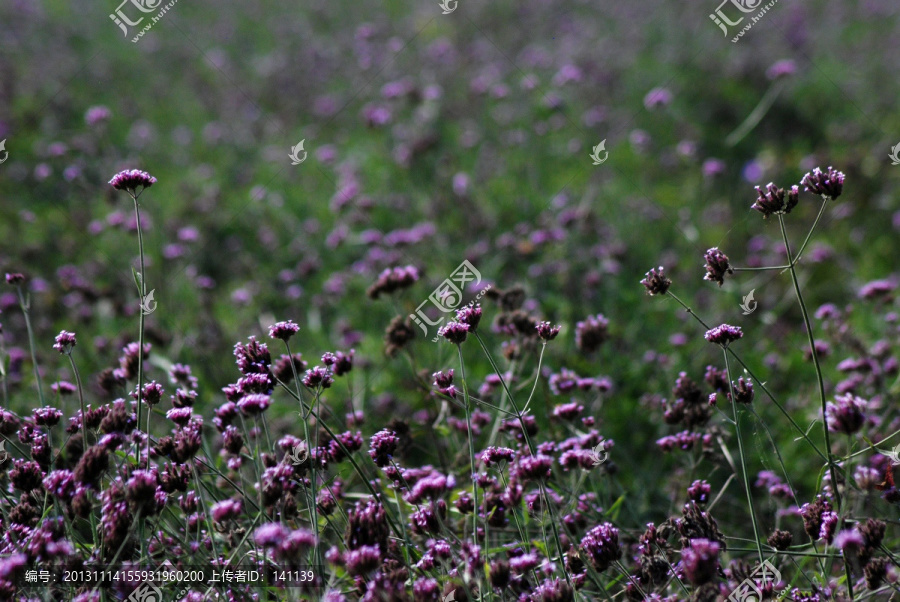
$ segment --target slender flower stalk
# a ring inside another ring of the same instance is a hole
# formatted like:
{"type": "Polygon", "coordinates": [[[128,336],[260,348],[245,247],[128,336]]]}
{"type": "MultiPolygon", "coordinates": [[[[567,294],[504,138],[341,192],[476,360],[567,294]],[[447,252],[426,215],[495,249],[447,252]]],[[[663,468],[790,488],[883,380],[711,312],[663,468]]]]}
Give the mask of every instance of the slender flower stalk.
{"type": "MultiPolygon", "coordinates": [[[[146,296],[146,279],[142,229],[138,199],[143,192],[157,182],[156,178],[144,171],[132,169],[119,172],[108,182],[114,189],[126,191],[133,200],[139,244],[140,264],[140,276],[138,283],[141,304],[146,296]]],[[[145,315],[142,306],[139,316],[138,378],[137,399],[137,424],[140,425],[143,394],[143,357],[145,329],[145,315]]],[[[150,447],[149,418],[148,414],[147,429],[147,466],[149,470],[150,461],[150,447]]],[[[139,445],[136,441],[136,456],[138,463],[140,460],[140,453],[137,447],[139,445]]]]}
{"type": "Polygon", "coordinates": [[[6,278],[8,283],[15,284],[20,307],[23,313],[28,337],[33,370],[36,384],[38,390],[41,406],[46,405],[43,393],[39,368],[36,357],[36,351],[33,328],[31,323],[30,314],[30,300],[27,299],[22,289],[22,283],[25,279],[19,274],[7,274],[6,278]]]}
{"type": "MultiPolygon", "coordinates": [[[[833,458],[829,430],[825,419],[827,404],[824,381],[807,308],[802,295],[795,267],[792,262],[790,272],[795,291],[804,321],[810,349],[815,369],[823,417],[823,429],[826,448],[825,452],[838,511],[841,506],[841,496],[839,490],[839,483],[836,477],[835,463],[833,458]]],[[[787,255],[791,258],[791,250],[784,222],[783,215],[778,215],[780,227],[787,255]]]]}
{"type": "Polygon", "coordinates": [[[737,409],[737,400],[731,375],[727,349],[723,345],[723,353],[725,364],[727,378],[731,395],[731,400],[735,427],[742,473],[749,511],[753,528],[755,541],[758,553],[760,565],[764,562],[758,524],[754,510],[754,508],[742,440],[739,417],[737,409]]]}

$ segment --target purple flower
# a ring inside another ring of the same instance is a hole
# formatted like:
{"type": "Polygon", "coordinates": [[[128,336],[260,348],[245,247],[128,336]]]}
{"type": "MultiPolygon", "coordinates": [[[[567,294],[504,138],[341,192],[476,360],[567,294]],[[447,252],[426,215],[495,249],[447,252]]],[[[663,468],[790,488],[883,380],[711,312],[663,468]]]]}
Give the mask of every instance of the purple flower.
{"type": "Polygon", "coordinates": [[[553,461],[552,457],[541,454],[535,456],[522,457],[515,469],[516,476],[524,480],[537,480],[549,478],[553,461]]]}
{"type": "Polygon", "coordinates": [[[465,324],[469,327],[469,332],[475,332],[482,316],[482,310],[480,304],[476,304],[473,306],[467,306],[456,311],[456,317],[458,322],[465,324]]]}
{"type": "Polygon", "coordinates": [[[6,282],[11,285],[16,286],[20,285],[24,283],[26,279],[24,275],[20,273],[6,273],[5,276],[6,282]]]}
{"type": "Polygon", "coordinates": [[[280,545],[286,538],[289,532],[287,528],[278,523],[268,523],[257,528],[254,534],[254,540],[257,545],[268,548],[273,548],[280,545]]]}
{"type": "MultiPolygon", "coordinates": [[[[732,383],[732,387],[734,392],[734,399],[737,403],[748,404],[752,402],[754,398],[754,389],[751,381],[746,379],[743,376],[739,378],[738,383],[732,383]]],[[[731,398],[731,394],[729,391],[728,395],[729,401],[731,398]]]]}
{"type": "Polygon", "coordinates": [[[511,462],[515,456],[515,451],[509,448],[489,446],[482,453],[480,457],[485,466],[490,466],[495,465],[501,462],[511,462]]]}
{"type": "Polygon", "coordinates": [[[665,276],[664,272],[664,268],[661,266],[656,269],[652,269],[646,273],[645,278],[640,283],[646,288],[648,295],[652,296],[659,295],[665,295],[672,283],[670,279],[665,276]]]}
{"type": "Polygon", "coordinates": [[[848,393],[844,395],[840,395],[835,398],[835,403],[828,403],[826,406],[826,420],[829,430],[836,432],[842,432],[849,435],[858,431],[863,425],[865,421],[865,416],[863,412],[868,403],[863,399],[848,393]]]}
{"type": "Polygon", "coordinates": [[[707,273],[703,279],[715,282],[721,287],[724,282],[724,276],[726,273],[733,274],[733,270],[730,266],[728,257],[717,248],[714,247],[707,250],[704,256],[706,262],[705,266],[707,273]]]}
{"type": "Polygon", "coordinates": [[[716,578],[718,571],[718,557],[720,546],[717,542],[704,539],[691,539],[689,547],[682,550],[682,558],[681,565],[685,575],[692,584],[696,586],[711,581],[716,578]]]}
{"type": "Polygon", "coordinates": [[[99,105],[95,106],[89,107],[85,114],[85,123],[90,126],[95,126],[107,120],[111,117],[111,111],[105,106],[99,105]]]}
{"type": "Polygon", "coordinates": [[[733,326],[726,324],[722,324],[704,333],[706,340],[712,343],[726,346],[732,342],[742,338],[743,333],[740,327],[733,326]]]}
{"type": "Polygon", "coordinates": [[[438,336],[443,337],[450,342],[457,345],[461,345],[465,341],[470,330],[470,326],[464,323],[451,321],[438,330],[438,336]]]}
{"type": "Polygon", "coordinates": [[[711,486],[705,481],[699,480],[695,480],[687,491],[689,499],[699,504],[704,504],[709,501],[709,497],[711,490],[711,486]]]}
{"type": "Polygon", "coordinates": [[[65,355],[69,355],[76,344],[76,337],[74,333],[63,330],[55,339],[55,343],[53,346],[58,352],[65,355]]]}
{"type": "Polygon", "coordinates": [[[850,530],[841,530],[834,538],[833,545],[844,553],[845,557],[850,552],[855,552],[865,547],[866,543],[865,538],[855,529],[850,530]]]}
{"type": "Polygon", "coordinates": [[[109,182],[115,189],[129,191],[133,196],[139,186],[143,189],[150,187],[158,181],[146,172],[135,169],[122,171],[115,175],[109,182]]]}
{"type": "Polygon", "coordinates": [[[397,290],[412,286],[420,277],[418,269],[411,265],[403,267],[398,267],[386,269],[381,273],[375,283],[367,289],[367,294],[371,299],[376,299],[382,294],[390,294],[397,290]]]}
{"type": "Polygon", "coordinates": [[[791,212],[794,207],[798,204],[799,198],[799,188],[793,185],[786,195],[784,188],[779,188],[770,182],[766,186],[765,190],[758,186],[754,187],[759,196],[751,208],[758,211],[763,214],[764,219],[773,214],[786,214],[791,212]]]}
{"type": "Polygon", "coordinates": [[[389,464],[398,445],[399,439],[393,431],[385,429],[380,431],[371,437],[369,454],[377,466],[383,467],[389,464]]]}
{"type": "Polygon", "coordinates": [[[621,551],[618,541],[618,530],[610,523],[604,523],[591,529],[581,541],[581,548],[587,555],[588,559],[595,570],[602,572],[621,557],[621,551]]]}
{"type": "Polygon", "coordinates": [[[259,393],[252,394],[246,395],[237,402],[237,406],[245,415],[252,416],[256,416],[267,410],[271,402],[271,398],[267,395],[259,393]]]}
{"type": "Polygon", "coordinates": [[[544,342],[554,340],[558,335],[561,327],[559,325],[551,326],[550,322],[544,321],[539,323],[536,327],[538,335],[544,342]]]}
{"type": "Polygon", "coordinates": [[[773,80],[795,74],[797,70],[795,61],[790,59],[782,59],[784,60],[779,60],[774,63],[767,69],[766,74],[768,79],[773,80]]]}
{"type": "Polygon", "coordinates": [[[576,347],[584,353],[590,353],[598,349],[603,342],[608,338],[608,321],[601,313],[594,316],[589,316],[583,321],[577,322],[575,331],[576,347]]]}
{"type": "Polygon", "coordinates": [[[837,513],[830,511],[825,511],[821,517],[821,525],[819,534],[819,538],[825,540],[828,544],[832,543],[839,520],[837,513]]]}
{"type": "Polygon", "coordinates": [[[62,412],[56,408],[50,407],[44,407],[40,408],[33,409],[34,423],[38,425],[51,427],[57,424],[60,420],[62,416],[62,412]]]}
{"type": "Polygon", "coordinates": [[[325,368],[318,366],[306,371],[302,379],[302,383],[307,387],[313,389],[319,388],[326,389],[330,387],[333,384],[334,380],[329,371],[325,368]]]}
{"type": "Polygon", "coordinates": [[[651,90],[646,94],[643,101],[646,108],[650,110],[671,104],[672,98],[672,94],[668,89],[659,87],[651,90]]]}
{"type": "Polygon", "coordinates": [[[299,326],[292,321],[290,320],[277,323],[269,327],[269,336],[275,339],[279,339],[286,342],[295,334],[300,330],[299,326]]]}
{"type": "Polygon", "coordinates": [[[166,418],[173,421],[176,424],[180,426],[184,426],[190,421],[193,411],[192,407],[183,407],[181,408],[173,408],[167,411],[166,418]]]}
{"type": "Polygon", "coordinates": [[[833,200],[837,198],[841,195],[845,176],[842,172],[835,170],[830,166],[824,173],[820,168],[816,167],[812,172],[806,174],[800,182],[804,186],[806,191],[818,194],[829,199],[833,200]]]}
{"type": "Polygon", "coordinates": [[[347,570],[351,575],[365,575],[378,569],[382,564],[384,559],[379,547],[366,545],[354,550],[350,551],[345,555],[345,559],[347,570]]]}
{"type": "Polygon", "coordinates": [[[237,518],[242,513],[242,502],[238,499],[229,499],[217,503],[212,506],[211,512],[213,520],[217,523],[222,523],[227,520],[237,518]]]}

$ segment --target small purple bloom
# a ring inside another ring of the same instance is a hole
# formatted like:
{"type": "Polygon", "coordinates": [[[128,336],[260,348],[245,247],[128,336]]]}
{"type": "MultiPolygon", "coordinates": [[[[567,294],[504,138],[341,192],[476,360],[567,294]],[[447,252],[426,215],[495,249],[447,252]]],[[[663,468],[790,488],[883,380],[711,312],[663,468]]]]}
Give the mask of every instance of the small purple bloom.
{"type": "Polygon", "coordinates": [[[133,169],[122,171],[115,175],[109,182],[115,189],[127,191],[134,194],[140,186],[142,190],[148,188],[157,182],[157,179],[144,171],[133,169]]]}
{"type": "Polygon", "coordinates": [[[292,321],[290,320],[277,323],[269,327],[269,336],[275,339],[279,339],[286,342],[295,334],[300,330],[299,326],[292,321]]]}
{"type": "Polygon", "coordinates": [[[806,174],[800,182],[804,185],[806,191],[826,197],[832,201],[841,195],[845,176],[842,172],[835,170],[831,166],[824,172],[817,166],[813,171],[806,174]]]}
{"type": "Polygon", "coordinates": [[[63,330],[55,339],[55,343],[53,346],[58,352],[65,355],[69,355],[76,344],[76,337],[74,333],[63,330]]]}
{"type": "Polygon", "coordinates": [[[733,326],[726,324],[722,324],[706,332],[705,336],[706,340],[712,343],[726,346],[732,342],[742,338],[743,333],[740,327],[733,326]]]}

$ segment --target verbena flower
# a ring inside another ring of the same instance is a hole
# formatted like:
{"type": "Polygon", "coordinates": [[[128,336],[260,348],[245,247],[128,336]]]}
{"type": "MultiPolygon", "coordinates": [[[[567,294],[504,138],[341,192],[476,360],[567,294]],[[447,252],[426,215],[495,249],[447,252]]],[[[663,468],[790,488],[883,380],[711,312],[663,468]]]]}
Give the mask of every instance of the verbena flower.
{"type": "Polygon", "coordinates": [[[717,248],[714,247],[707,250],[704,256],[706,263],[705,262],[706,273],[703,279],[718,283],[719,286],[722,286],[724,282],[724,277],[726,273],[733,274],[733,270],[730,266],[728,257],[717,248]]]}
{"type": "Polygon", "coordinates": [[[681,567],[688,580],[695,586],[709,582],[716,578],[719,569],[718,556],[721,546],[716,542],[701,538],[690,540],[690,546],[682,550],[682,556],[681,567]]]}
{"type": "Polygon", "coordinates": [[[543,341],[551,341],[557,337],[561,328],[559,325],[551,326],[550,322],[544,321],[543,322],[539,322],[536,328],[538,335],[543,341]]]}
{"type": "Polygon", "coordinates": [[[806,174],[801,181],[807,191],[826,197],[833,200],[839,197],[842,192],[845,177],[843,173],[833,169],[830,165],[827,170],[823,171],[818,166],[813,171],[806,174]]]}
{"type": "Polygon", "coordinates": [[[653,296],[666,294],[672,283],[670,279],[665,276],[663,267],[659,266],[658,268],[652,269],[646,273],[645,278],[639,282],[646,288],[648,295],[653,296]]]}
{"type": "Polygon", "coordinates": [[[451,321],[438,330],[438,335],[444,338],[453,344],[460,345],[465,341],[470,330],[470,326],[464,323],[451,321]]]}
{"type": "Polygon", "coordinates": [[[56,336],[53,348],[62,354],[67,355],[71,354],[72,350],[76,344],[76,337],[74,333],[63,330],[56,336]]]}
{"type": "Polygon", "coordinates": [[[779,188],[770,182],[764,189],[758,186],[754,187],[759,196],[751,208],[762,213],[764,218],[768,218],[771,214],[788,214],[798,204],[799,198],[799,189],[795,184],[786,194],[784,188],[779,188]]]}
{"type": "Polygon", "coordinates": [[[575,331],[576,347],[584,353],[591,353],[600,347],[608,338],[608,321],[601,313],[593,316],[589,316],[583,321],[577,322],[575,331]]]}
{"type": "Polygon", "coordinates": [[[848,393],[845,395],[840,395],[835,398],[835,403],[830,403],[826,404],[826,420],[829,430],[836,432],[842,432],[849,435],[858,431],[863,425],[865,421],[865,414],[863,413],[868,403],[863,399],[848,393]]]}
{"type": "Polygon", "coordinates": [[[295,334],[299,331],[300,327],[291,320],[279,322],[269,327],[269,334],[270,338],[279,339],[286,342],[295,334]]]}
{"type": "Polygon", "coordinates": [[[618,540],[619,531],[612,524],[607,522],[593,528],[589,531],[581,541],[581,547],[594,569],[600,572],[605,570],[622,556],[618,540]]]}
{"type": "Polygon", "coordinates": [[[157,182],[156,178],[152,176],[147,172],[135,169],[121,171],[115,175],[109,182],[115,189],[128,191],[132,194],[136,193],[138,188],[144,189],[150,187],[157,182]]]}
{"type": "Polygon", "coordinates": [[[706,340],[712,343],[726,346],[732,342],[737,340],[743,337],[743,333],[740,327],[733,326],[726,324],[722,324],[704,333],[706,340]]]}

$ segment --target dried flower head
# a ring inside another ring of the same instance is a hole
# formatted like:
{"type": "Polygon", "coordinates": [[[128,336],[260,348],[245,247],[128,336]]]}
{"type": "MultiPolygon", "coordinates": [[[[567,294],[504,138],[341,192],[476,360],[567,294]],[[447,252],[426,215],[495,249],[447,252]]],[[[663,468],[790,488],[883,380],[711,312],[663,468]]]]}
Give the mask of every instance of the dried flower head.
{"type": "Polygon", "coordinates": [[[536,328],[538,335],[543,341],[551,341],[557,337],[561,328],[559,325],[551,326],[550,322],[544,321],[543,322],[539,322],[536,328]]]}

